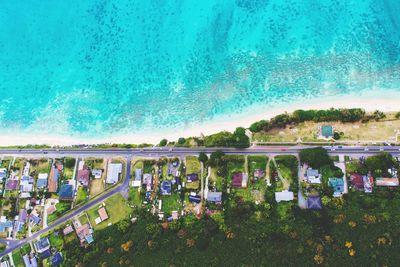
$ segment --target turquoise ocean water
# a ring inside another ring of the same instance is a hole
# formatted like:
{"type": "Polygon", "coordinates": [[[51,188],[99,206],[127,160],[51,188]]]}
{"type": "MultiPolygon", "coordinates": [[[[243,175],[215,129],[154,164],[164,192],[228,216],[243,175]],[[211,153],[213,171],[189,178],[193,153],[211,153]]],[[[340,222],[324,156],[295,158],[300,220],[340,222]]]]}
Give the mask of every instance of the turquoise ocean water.
{"type": "Polygon", "coordinates": [[[212,120],[220,115],[241,113],[255,105],[284,105],[303,98],[309,98],[389,90],[398,90],[400,100],[400,1],[350,0],[176,0],[132,1],[122,0],[73,0],[65,1],[1,0],[0,5],[0,130],[23,132],[91,137],[105,137],[115,134],[124,134],[146,130],[159,130],[181,127],[212,120]]]}

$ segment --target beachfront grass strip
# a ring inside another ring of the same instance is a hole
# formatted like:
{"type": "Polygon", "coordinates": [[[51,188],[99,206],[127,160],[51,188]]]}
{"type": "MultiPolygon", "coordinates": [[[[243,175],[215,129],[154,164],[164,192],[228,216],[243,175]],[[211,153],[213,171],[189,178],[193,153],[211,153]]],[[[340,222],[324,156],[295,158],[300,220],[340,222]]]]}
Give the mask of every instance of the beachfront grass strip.
{"type": "Polygon", "coordinates": [[[127,204],[127,202],[121,194],[117,194],[112,196],[104,201],[106,210],[108,214],[109,219],[98,224],[95,223],[95,219],[99,216],[98,212],[99,206],[89,210],[87,213],[89,217],[91,224],[95,230],[100,230],[106,228],[109,223],[114,224],[124,219],[128,218],[131,212],[131,208],[127,204]]]}

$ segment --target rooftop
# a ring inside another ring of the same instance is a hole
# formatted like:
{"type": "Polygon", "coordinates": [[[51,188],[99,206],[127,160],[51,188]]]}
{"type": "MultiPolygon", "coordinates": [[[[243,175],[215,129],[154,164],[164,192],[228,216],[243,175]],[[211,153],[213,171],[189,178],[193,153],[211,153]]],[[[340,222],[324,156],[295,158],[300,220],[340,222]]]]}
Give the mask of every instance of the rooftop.
{"type": "Polygon", "coordinates": [[[120,163],[110,163],[108,166],[107,174],[106,183],[111,184],[117,183],[119,179],[119,176],[122,171],[122,164],[120,163]]]}

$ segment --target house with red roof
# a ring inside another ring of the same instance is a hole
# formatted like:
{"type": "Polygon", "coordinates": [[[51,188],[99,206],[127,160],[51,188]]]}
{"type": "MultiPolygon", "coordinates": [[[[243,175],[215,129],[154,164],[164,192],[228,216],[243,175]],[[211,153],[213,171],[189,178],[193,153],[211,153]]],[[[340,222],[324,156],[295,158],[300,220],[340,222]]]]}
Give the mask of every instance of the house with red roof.
{"type": "Polygon", "coordinates": [[[248,177],[246,173],[240,172],[235,172],[237,173],[233,173],[232,180],[232,186],[238,188],[246,188],[247,186],[248,181],[248,177]]]}

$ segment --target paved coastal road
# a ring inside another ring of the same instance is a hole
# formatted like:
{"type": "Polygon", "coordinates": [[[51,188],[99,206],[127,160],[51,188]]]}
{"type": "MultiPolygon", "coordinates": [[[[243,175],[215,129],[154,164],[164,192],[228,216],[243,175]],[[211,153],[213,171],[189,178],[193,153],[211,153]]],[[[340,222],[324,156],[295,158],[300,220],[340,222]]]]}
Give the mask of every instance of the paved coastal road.
{"type": "MultiPolygon", "coordinates": [[[[301,149],[307,148],[313,146],[253,146],[253,147],[241,149],[231,148],[174,148],[162,147],[160,148],[122,149],[113,148],[109,149],[0,149],[0,156],[4,155],[42,157],[54,157],[71,156],[78,157],[129,156],[151,156],[155,157],[160,156],[183,156],[193,154],[197,154],[201,152],[210,153],[220,149],[227,154],[295,154],[299,153],[301,149]]],[[[382,152],[387,152],[396,155],[400,155],[400,146],[385,146],[381,147],[373,146],[324,146],[331,155],[348,154],[362,154],[367,155],[376,154],[382,152]]]]}
{"type": "MultiPolygon", "coordinates": [[[[42,230],[23,240],[0,240],[0,243],[7,244],[7,249],[0,254],[1,258],[16,249],[37,238],[41,235],[63,224],[82,212],[91,208],[101,203],[107,198],[126,189],[129,185],[131,169],[131,158],[135,156],[140,157],[177,156],[179,157],[187,155],[196,155],[201,152],[209,153],[220,150],[228,154],[260,154],[271,155],[288,154],[297,155],[302,149],[312,147],[310,146],[257,146],[243,149],[227,148],[153,148],[131,149],[36,149],[0,149],[0,156],[40,157],[61,157],[65,156],[82,157],[103,157],[122,156],[127,158],[126,178],[122,183],[98,198],[91,201],[59,219],[47,228],[42,230]]],[[[371,147],[359,146],[334,146],[330,147],[324,146],[328,151],[330,155],[349,155],[357,157],[372,155],[384,152],[390,153],[395,156],[400,156],[400,146],[371,147]]]]}

